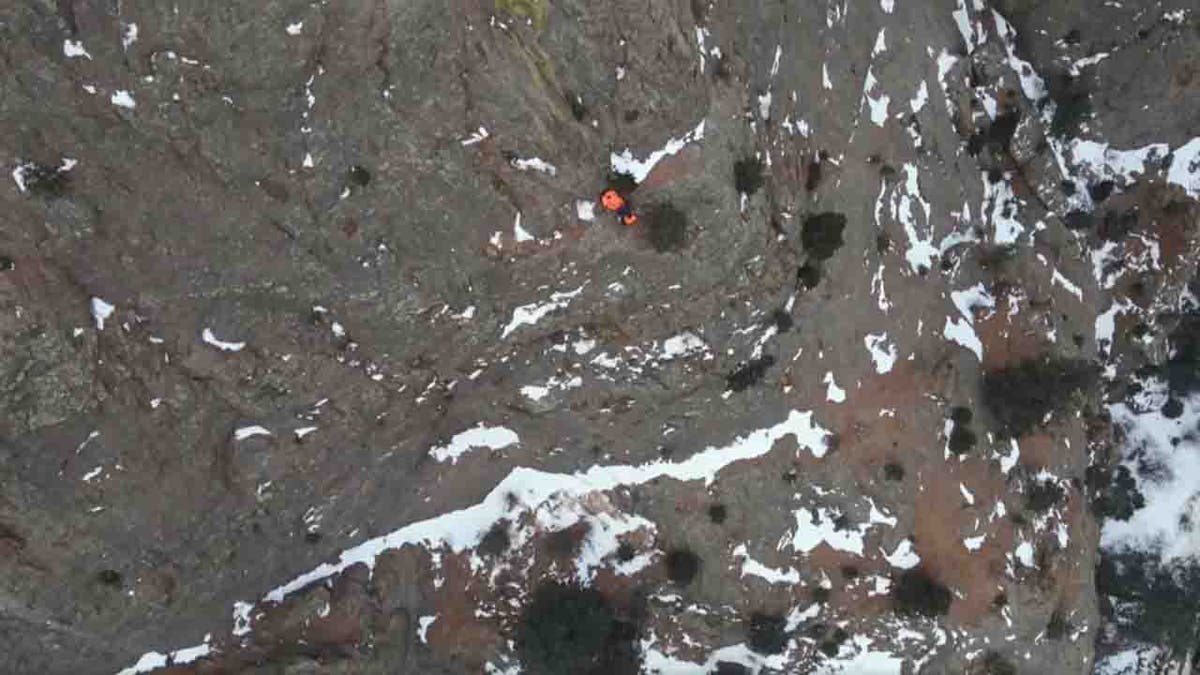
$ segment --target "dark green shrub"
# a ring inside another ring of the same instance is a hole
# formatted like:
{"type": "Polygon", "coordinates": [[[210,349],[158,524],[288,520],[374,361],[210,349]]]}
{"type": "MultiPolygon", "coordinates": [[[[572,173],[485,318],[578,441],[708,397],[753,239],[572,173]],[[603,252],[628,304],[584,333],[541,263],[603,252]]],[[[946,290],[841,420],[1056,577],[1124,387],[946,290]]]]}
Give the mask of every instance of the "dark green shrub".
{"type": "Polygon", "coordinates": [[[757,358],[741,364],[731,373],[726,376],[727,386],[731,391],[741,392],[758,383],[765,377],[766,373],[775,363],[775,358],[767,353],[757,358]]]}
{"type": "Polygon", "coordinates": [[[686,585],[691,583],[699,572],[701,565],[701,560],[693,551],[680,548],[671,550],[666,557],[666,562],[668,577],[672,582],[681,585],[686,585]]]}
{"type": "Polygon", "coordinates": [[[686,243],[687,233],[687,220],[685,214],[671,204],[663,203],[650,206],[640,220],[645,224],[647,240],[656,251],[661,253],[677,251],[683,248],[686,243]]]}
{"type": "Polygon", "coordinates": [[[547,581],[537,589],[525,610],[517,630],[517,649],[525,672],[535,675],[592,675],[631,674],[637,672],[637,625],[618,617],[599,591],[593,588],[547,581]]]}
{"type": "Polygon", "coordinates": [[[750,617],[748,629],[747,644],[750,650],[760,654],[779,654],[786,650],[788,643],[790,639],[786,631],[786,621],[784,617],[757,612],[750,617]]]}
{"type": "Polygon", "coordinates": [[[752,195],[761,187],[764,181],[763,177],[764,167],[763,161],[756,157],[752,157],[736,161],[734,165],[734,184],[738,193],[752,195]]]}
{"type": "Polygon", "coordinates": [[[831,212],[824,212],[810,216],[805,220],[801,236],[801,242],[806,252],[813,258],[819,260],[825,260],[833,256],[844,243],[843,234],[847,218],[842,214],[831,212]]]}
{"type": "Polygon", "coordinates": [[[892,595],[893,607],[898,614],[909,616],[919,616],[934,617],[948,613],[952,598],[950,590],[937,582],[922,568],[914,568],[903,572],[893,584],[892,595]]]}
{"type": "Polygon", "coordinates": [[[1017,437],[1027,434],[1041,425],[1046,415],[1071,409],[1079,393],[1091,390],[1097,380],[1097,370],[1086,362],[1061,359],[1025,360],[1017,365],[987,373],[983,379],[983,402],[998,423],[1001,434],[1005,437],[1017,437]]]}

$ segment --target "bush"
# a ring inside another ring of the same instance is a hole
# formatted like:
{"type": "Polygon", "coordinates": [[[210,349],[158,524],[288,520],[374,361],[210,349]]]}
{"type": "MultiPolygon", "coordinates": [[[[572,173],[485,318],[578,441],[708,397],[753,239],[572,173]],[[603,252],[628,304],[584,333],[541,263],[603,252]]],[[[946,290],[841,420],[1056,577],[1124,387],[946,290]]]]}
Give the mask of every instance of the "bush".
{"type": "Polygon", "coordinates": [[[1036,513],[1043,513],[1060,503],[1064,496],[1064,490],[1054,480],[1037,481],[1029,487],[1025,499],[1026,508],[1036,513]]]}
{"type": "Polygon", "coordinates": [[[727,508],[724,504],[714,503],[708,509],[708,515],[711,521],[715,524],[722,524],[726,521],[727,515],[727,508]]]}
{"type": "Polygon", "coordinates": [[[983,675],[1017,675],[1017,671],[1010,661],[997,652],[993,651],[989,651],[985,656],[982,663],[983,667],[983,675]]]}
{"type": "Polygon", "coordinates": [[[987,141],[998,149],[1003,151],[1008,149],[1017,129],[1020,119],[1020,111],[1012,111],[998,114],[987,130],[987,141]]]}
{"type": "Polygon", "coordinates": [[[593,588],[547,581],[537,589],[525,610],[517,631],[517,649],[525,672],[535,675],[605,675],[637,672],[637,626],[619,619],[600,592],[593,588]]]}
{"type": "Polygon", "coordinates": [[[893,607],[898,614],[909,616],[919,616],[932,617],[947,614],[952,600],[951,592],[944,586],[938,583],[924,570],[919,567],[903,572],[893,585],[892,595],[893,607]]]}
{"type": "Polygon", "coordinates": [[[884,475],[886,480],[893,481],[902,481],[905,475],[905,471],[902,465],[896,462],[889,462],[884,467],[884,475]]]}
{"type": "Polygon", "coordinates": [[[1082,124],[1092,115],[1092,108],[1089,95],[1082,91],[1074,91],[1063,96],[1056,101],[1056,105],[1050,128],[1051,135],[1062,138],[1077,136],[1080,132],[1082,124]]]}
{"type": "Polygon", "coordinates": [[[747,667],[740,663],[724,661],[720,661],[716,663],[716,668],[713,672],[713,675],[751,675],[752,671],[747,667]]]}
{"type": "Polygon", "coordinates": [[[633,175],[625,172],[610,172],[607,178],[608,188],[615,190],[620,194],[627,197],[637,188],[637,182],[633,175]]]}
{"type": "Polygon", "coordinates": [[[680,250],[686,245],[687,229],[687,220],[685,214],[671,204],[664,203],[650,206],[646,211],[642,219],[645,224],[647,238],[652,247],[658,252],[662,253],[680,250]]]}
{"type": "Polygon", "coordinates": [[[983,401],[998,423],[1001,435],[1005,437],[1020,437],[1040,426],[1048,413],[1068,411],[1078,393],[1091,390],[1098,377],[1095,368],[1082,361],[1055,359],[1025,360],[1018,365],[986,373],[983,378],[983,401]]]}
{"type": "Polygon", "coordinates": [[[816,287],[820,282],[820,267],[809,262],[806,262],[797,269],[797,283],[798,287],[804,290],[810,290],[816,287]]]}
{"type": "Polygon", "coordinates": [[[489,556],[498,556],[505,552],[509,547],[510,543],[510,538],[508,530],[508,522],[505,520],[501,520],[495,523],[481,539],[477,549],[481,554],[489,556]]]}
{"type": "Polygon", "coordinates": [[[1092,511],[1100,519],[1110,518],[1126,522],[1135,511],[1145,507],[1145,500],[1137,487],[1137,483],[1128,467],[1121,465],[1115,467],[1098,465],[1088,466],[1085,475],[1085,484],[1088,488],[1092,511]]]}
{"type": "Polygon", "coordinates": [[[738,193],[752,195],[761,187],[764,181],[763,177],[764,167],[762,160],[756,157],[752,157],[736,161],[734,165],[734,184],[738,193]]]}
{"type": "Polygon", "coordinates": [[[766,655],[783,653],[786,649],[790,639],[786,632],[786,621],[784,617],[757,612],[750,617],[748,629],[747,645],[751,651],[766,655]]]}
{"type": "Polygon", "coordinates": [[[1103,605],[1108,604],[1108,614],[1125,637],[1138,641],[1163,646],[1179,654],[1185,653],[1195,646],[1197,635],[1197,618],[1200,614],[1200,563],[1192,559],[1181,559],[1165,564],[1157,554],[1144,551],[1125,550],[1117,552],[1103,552],[1096,574],[1096,586],[1103,605]]]}
{"type": "Polygon", "coordinates": [[[30,193],[47,197],[59,197],[64,194],[68,181],[68,174],[56,167],[51,167],[38,164],[27,164],[23,167],[22,179],[27,189],[30,193]]]}
{"type": "Polygon", "coordinates": [[[849,635],[843,628],[837,628],[828,636],[822,641],[819,647],[820,651],[829,657],[833,657],[837,655],[841,644],[849,638],[849,635]]]}
{"type": "Polygon", "coordinates": [[[847,218],[842,214],[831,212],[823,212],[806,218],[801,236],[802,245],[810,256],[818,260],[824,260],[832,257],[843,244],[843,233],[847,218]]]}
{"type": "Polygon", "coordinates": [[[741,392],[758,383],[765,377],[766,373],[775,363],[775,358],[767,353],[757,358],[740,364],[733,372],[726,376],[728,388],[736,392],[741,392]]]}
{"type": "Polygon", "coordinates": [[[666,555],[666,563],[669,580],[680,585],[686,585],[691,583],[699,572],[701,565],[701,559],[693,552],[686,549],[673,549],[666,555]]]}

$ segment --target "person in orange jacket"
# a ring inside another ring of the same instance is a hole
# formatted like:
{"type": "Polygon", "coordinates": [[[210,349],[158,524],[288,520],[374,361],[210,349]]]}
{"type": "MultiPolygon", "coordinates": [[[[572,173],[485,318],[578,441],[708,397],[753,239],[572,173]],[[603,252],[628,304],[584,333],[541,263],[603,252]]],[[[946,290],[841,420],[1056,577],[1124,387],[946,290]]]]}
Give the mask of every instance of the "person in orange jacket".
{"type": "Polygon", "coordinates": [[[631,203],[626,199],[616,190],[611,188],[604,191],[600,198],[601,205],[606,210],[612,212],[621,217],[622,222],[627,226],[633,226],[637,224],[638,220],[637,215],[633,213],[631,203]]]}

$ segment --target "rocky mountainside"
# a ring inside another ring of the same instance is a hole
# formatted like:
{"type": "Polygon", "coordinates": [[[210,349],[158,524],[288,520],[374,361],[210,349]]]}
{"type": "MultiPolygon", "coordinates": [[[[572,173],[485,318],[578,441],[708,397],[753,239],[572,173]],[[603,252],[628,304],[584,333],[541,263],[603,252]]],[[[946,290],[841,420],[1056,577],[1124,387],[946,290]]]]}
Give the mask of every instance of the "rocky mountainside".
{"type": "Polygon", "coordinates": [[[0,665],[3,673],[847,673],[1151,673],[1190,668],[1200,607],[1195,474],[1200,468],[1200,11],[1188,0],[750,0],[444,0],[169,2],[159,0],[31,0],[0,5],[0,155],[11,178],[0,186],[0,665]],[[640,221],[627,228],[596,201],[606,187],[625,194],[640,221]]]}

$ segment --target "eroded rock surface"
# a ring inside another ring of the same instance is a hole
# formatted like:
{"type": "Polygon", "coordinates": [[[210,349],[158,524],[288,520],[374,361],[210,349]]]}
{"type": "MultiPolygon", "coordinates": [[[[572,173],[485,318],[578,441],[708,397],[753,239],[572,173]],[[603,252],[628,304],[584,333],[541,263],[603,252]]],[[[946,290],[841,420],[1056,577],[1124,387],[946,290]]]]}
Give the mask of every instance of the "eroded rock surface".
{"type": "Polygon", "coordinates": [[[524,0],[179,3],[40,0],[0,8],[0,149],[9,179],[0,196],[0,671],[19,673],[482,673],[551,672],[745,673],[1087,673],[1098,657],[1170,662],[1182,648],[1152,650],[1156,635],[1123,637],[1108,586],[1096,582],[1103,521],[1137,511],[1125,485],[1150,486],[1121,437],[1138,435],[1133,400],[1189,421],[1200,187],[1200,13],[1188,3],[857,0],[763,2],[524,0]],[[625,228],[595,202],[601,189],[619,183],[642,220],[625,228]],[[560,621],[529,612],[569,606],[582,628],[543,640],[560,621]]]}

